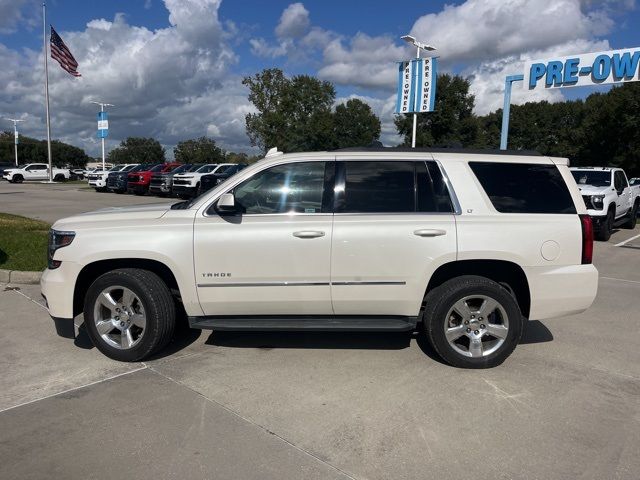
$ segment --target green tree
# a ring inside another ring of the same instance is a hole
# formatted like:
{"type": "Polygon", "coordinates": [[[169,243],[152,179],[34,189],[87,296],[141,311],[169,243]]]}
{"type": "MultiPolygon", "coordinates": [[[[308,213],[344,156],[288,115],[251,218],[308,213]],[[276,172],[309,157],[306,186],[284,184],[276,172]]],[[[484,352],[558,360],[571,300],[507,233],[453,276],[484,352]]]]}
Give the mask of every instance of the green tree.
{"type": "Polygon", "coordinates": [[[120,143],[120,146],[110,151],[108,155],[108,161],[115,164],[132,163],[160,163],[165,162],[165,150],[157,140],[152,138],[136,137],[128,137],[120,143]]]}
{"type": "Polygon", "coordinates": [[[333,119],[331,110],[335,97],[335,90],[332,84],[306,75],[301,75],[288,79],[280,69],[267,69],[251,77],[244,77],[243,82],[249,89],[249,99],[257,109],[257,113],[247,114],[245,118],[247,133],[253,146],[259,146],[263,151],[276,146],[281,150],[289,152],[308,150],[323,150],[334,144],[333,133],[333,119]]]}
{"type": "MultiPolygon", "coordinates": [[[[470,81],[458,75],[438,74],[436,95],[434,112],[422,113],[418,115],[416,139],[416,146],[420,147],[435,146],[457,146],[468,147],[477,146],[481,140],[480,133],[480,125],[477,118],[473,113],[475,98],[469,91],[470,81]]],[[[413,118],[413,114],[396,115],[395,122],[398,133],[404,136],[404,145],[411,145],[413,118]]]]}
{"type": "Polygon", "coordinates": [[[249,155],[243,152],[239,153],[233,152],[227,152],[224,160],[226,163],[245,164],[250,164],[254,163],[263,157],[260,155],[249,155]]]}
{"type": "Polygon", "coordinates": [[[379,119],[373,112],[368,104],[358,99],[351,99],[346,102],[337,106],[333,116],[333,124],[335,143],[335,148],[362,147],[370,145],[373,141],[378,140],[381,132],[381,124],[379,119]]]}
{"type": "MultiPolygon", "coordinates": [[[[54,165],[58,167],[71,166],[84,166],[90,159],[83,149],[54,139],[51,144],[52,148],[52,161],[54,165]]],[[[18,155],[20,164],[35,163],[48,163],[47,145],[46,141],[20,135],[18,147],[18,155]]],[[[0,162],[8,162],[12,163],[15,161],[14,144],[14,137],[13,132],[2,132],[0,135],[0,162]]]]}
{"type": "Polygon", "coordinates": [[[222,162],[225,158],[225,151],[216,145],[216,141],[205,136],[198,138],[179,142],[173,150],[176,161],[184,163],[217,163],[222,162]]]}

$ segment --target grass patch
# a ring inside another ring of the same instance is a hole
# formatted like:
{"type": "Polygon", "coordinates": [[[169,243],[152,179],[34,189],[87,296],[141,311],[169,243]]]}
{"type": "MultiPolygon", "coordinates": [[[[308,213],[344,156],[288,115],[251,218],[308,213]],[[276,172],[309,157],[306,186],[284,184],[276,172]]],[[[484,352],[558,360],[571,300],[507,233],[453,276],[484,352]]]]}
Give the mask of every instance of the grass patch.
{"type": "Polygon", "coordinates": [[[26,271],[43,271],[47,265],[47,250],[48,232],[50,227],[48,223],[15,215],[0,213],[0,269],[26,271]]]}

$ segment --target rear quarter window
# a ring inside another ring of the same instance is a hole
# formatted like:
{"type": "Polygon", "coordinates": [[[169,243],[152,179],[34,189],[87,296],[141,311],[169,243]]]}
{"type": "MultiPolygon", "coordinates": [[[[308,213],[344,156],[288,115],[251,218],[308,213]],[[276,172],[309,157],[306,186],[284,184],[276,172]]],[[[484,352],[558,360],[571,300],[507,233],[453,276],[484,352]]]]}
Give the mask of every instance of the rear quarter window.
{"type": "Polygon", "coordinates": [[[574,203],[568,188],[558,168],[554,165],[511,163],[477,162],[469,162],[469,165],[497,211],[503,213],[573,214],[577,213],[574,203]]]}

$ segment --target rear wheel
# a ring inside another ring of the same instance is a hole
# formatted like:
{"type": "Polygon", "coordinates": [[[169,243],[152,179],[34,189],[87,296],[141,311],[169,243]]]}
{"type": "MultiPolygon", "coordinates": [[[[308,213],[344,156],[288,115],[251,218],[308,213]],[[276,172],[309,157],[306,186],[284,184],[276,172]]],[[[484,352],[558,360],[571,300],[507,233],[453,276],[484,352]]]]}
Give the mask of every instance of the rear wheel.
{"type": "Polygon", "coordinates": [[[423,316],[423,327],[428,340],[439,355],[452,366],[463,368],[489,368],[501,364],[513,351],[520,340],[523,327],[523,318],[518,305],[511,293],[499,284],[484,277],[476,276],[462,276],[447,281],[427,294],[423,316]]]}
{"type": "Polygon", "coordinates": [[[636,227],[637,221],[638,210],[640,205],[640,202],[636,201],[632,209],[631,209],[625,222],[623,225],[624,228],[629,229],[633,229],[636,227]]]}
{"type": "Polygon", "coordinates": [[[54,178],[54,181],[58,182],[62,182],[66,180],[65,176],[62,174],[56,174],[54,178]]]}
{"type": "Polygon", "coordinates": [[[140,361],[164,347],[172,337],[175,326],[175,305],[168,287],[156,274],[145,270],[135,269],[118,269],[100,276],[90,287],[85,298],[84,309],[85,326],[94,345],[103,353],[114,360],[125,361],[140,361]]]}
{"type": "Polygon", "coordinates": [[[610,209],[608,212],[607,216],[600,228],[596,233],[597,239],[603,241],[608,241],[611,236],[614,224],[615,219],[615,215],[614,210],[610,209]]]}

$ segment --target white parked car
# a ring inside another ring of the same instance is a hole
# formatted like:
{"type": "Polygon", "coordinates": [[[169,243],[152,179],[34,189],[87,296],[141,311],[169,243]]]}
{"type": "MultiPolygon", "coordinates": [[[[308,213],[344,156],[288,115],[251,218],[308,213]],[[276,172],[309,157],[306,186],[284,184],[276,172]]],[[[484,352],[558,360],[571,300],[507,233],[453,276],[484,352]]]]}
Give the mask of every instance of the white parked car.
{"type": "MultiPolygon", "coordinates": [[[[48,180],[49,178],[49,173],[48,164],[38,163],[33,163],[13,168],[5,169],[2,176],[6,180],[13,183],[22,183],[23,181],[48,180]]],[[[69,180],[70,176],[70,170],[53,167],[52,172],[52,179],[55,181],[62,181],[69,180]]]]}
{"type": "Polygon", "coordinates": [[[632,229],[636,226],[638,212],[640,208],[640,185],[631,185],[624,171],[619,168],[597,167],[577,167],[570,168],[583,198],[589,214],[592,218],[594,225],[596,238],[604,241],[609,240],[613,229],[617,226],[632,229]]]}
{"type": "Polygon", "coordinates": [[[94,188],[98,192],[107,191],[107,180],[110,172],[128,172],[139,164],[125,164],[123,165],[116,165],[112,167],[107,170],[98,169],[86,175],[88,181],[88,185],[94,188]]]}
{"type": "Polygon", "coordinates": [[[444,360],[458,367],[481,368],[498,365],[510,355],[520,340],[525,321],[582,313],[596,297],[598,274],[592,263],[592,224],[565,159],[507,154],[395,149],[375,149],[289,154],[272,153],[196,199],[172,204],[106,209],[60,220],[51,229],[48,266],[40,283],[50,313],[60,327],[84,311],[84,324],[94,344],[107,356],[122,361],[139,361],[164,347],[173,336],[178,305],[185,310],[192,328],[227,330],[411,331],[417,328],[444,360]]]}
{"type": "Polygon", "coordinates": [[[200,194],[200,180],[203,175],[215,173],[222,173],[225,169],[235,165],[227,163],[228,164],[206,164],[196,170],[177,174],[173,176],[172,193],[181,197],[186,198],[192,196],[196,196],[200,194]]]}

